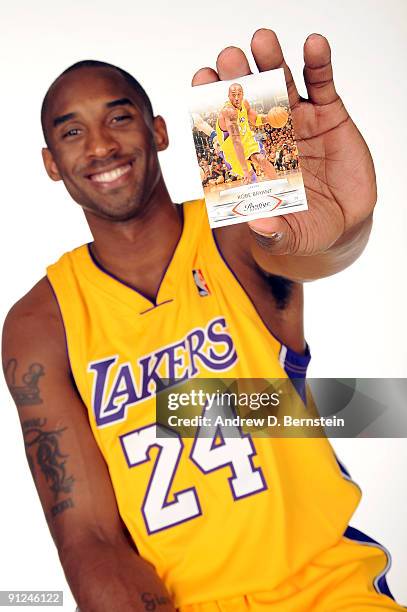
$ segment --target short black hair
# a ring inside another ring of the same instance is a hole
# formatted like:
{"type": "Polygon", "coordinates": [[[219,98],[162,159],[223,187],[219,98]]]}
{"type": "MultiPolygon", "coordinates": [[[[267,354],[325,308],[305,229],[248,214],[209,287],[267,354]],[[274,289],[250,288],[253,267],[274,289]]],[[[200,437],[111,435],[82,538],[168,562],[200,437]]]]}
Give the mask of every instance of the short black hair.
{"type": "Polygon", "coordinates": [[[153,118],[154,116],[152,105],[150,99],[141,84],[129,73],[123,69],[107,62],[95,60],[81,60],[71,65],[58,76],[53,82],[48,89],[43,100],[41,108],[41,122],[44,138],[48,146],[48,143],[45,124],[45,118],[49,103],[52,88],[57,81],[63,76],[69,73],[82,68],[108,68],[116,70],[135,91],[143,103],[149,115],[153,118]]]}

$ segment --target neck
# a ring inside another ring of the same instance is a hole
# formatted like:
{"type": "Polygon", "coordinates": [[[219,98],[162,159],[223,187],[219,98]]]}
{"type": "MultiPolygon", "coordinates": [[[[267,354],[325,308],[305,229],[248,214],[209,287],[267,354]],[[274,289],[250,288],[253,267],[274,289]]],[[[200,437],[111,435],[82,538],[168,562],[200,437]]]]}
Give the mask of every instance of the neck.
{"type": "Polygon", "coordinates": [[[162,178],[146,204],[143,213],[134,218],[124,222],[113,222],[102,218],[88,211],[84,212],[94,239],[92,246],[92,253],[99,263],[109,272],[154,300],[158,291],[161,279],[179,240],[182,232],[182,223],[179,209],[171,200],[162,178]]]}

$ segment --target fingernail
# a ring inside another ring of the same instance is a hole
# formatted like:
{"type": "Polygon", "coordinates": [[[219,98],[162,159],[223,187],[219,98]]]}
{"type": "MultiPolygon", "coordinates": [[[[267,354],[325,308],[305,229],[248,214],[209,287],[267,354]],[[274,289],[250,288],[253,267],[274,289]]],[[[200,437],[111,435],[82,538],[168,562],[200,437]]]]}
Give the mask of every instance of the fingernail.
{"type": "Polygon", "coordinates": [[[311,37],[315,36],[322,37],[322,35],[318,33],[314,32],[307,36],[306,41],[308,41],[311,37]]]}
{"type": "Polygon", "coordinates": [[[270,234],[270,238],[274,241],[278,241],[282,239],[283,235],[283,233],[279,232],[274,232],[270,234]]]}

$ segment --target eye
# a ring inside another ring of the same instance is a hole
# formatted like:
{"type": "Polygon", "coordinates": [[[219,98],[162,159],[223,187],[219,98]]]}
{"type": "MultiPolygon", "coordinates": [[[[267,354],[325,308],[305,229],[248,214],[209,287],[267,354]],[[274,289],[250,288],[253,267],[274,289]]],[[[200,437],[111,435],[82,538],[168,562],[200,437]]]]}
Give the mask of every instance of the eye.
{"type": "Polygon", "coordinates": [[[80,129],[78,128],[72,128],[67,131],[63,133],[62,137],[65,139],[66,138],[71,138],[79,135],[80,133],[80,129]]]}
{"type": "Polygon", "coordinates": [[[122,123],[132,119],[132,116],[129,114],[118,114],[120,115],[116,115],[112,118],[112,122],[113,124],[122,123]]]}

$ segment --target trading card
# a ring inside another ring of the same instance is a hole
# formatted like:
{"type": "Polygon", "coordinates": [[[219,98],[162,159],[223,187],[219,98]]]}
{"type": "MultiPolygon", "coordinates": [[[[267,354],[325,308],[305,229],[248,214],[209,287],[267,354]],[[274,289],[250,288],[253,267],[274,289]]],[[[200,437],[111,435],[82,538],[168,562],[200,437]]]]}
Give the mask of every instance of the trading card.
{"type": "Polygon", "coordinates": [[[263,218],[307,210],[307,203],[289,104],[283,68],[227,81],[222,81],[192,88],[189,106],[190,110],[193,136],[210,225],[213,228],[263,218]]]}

